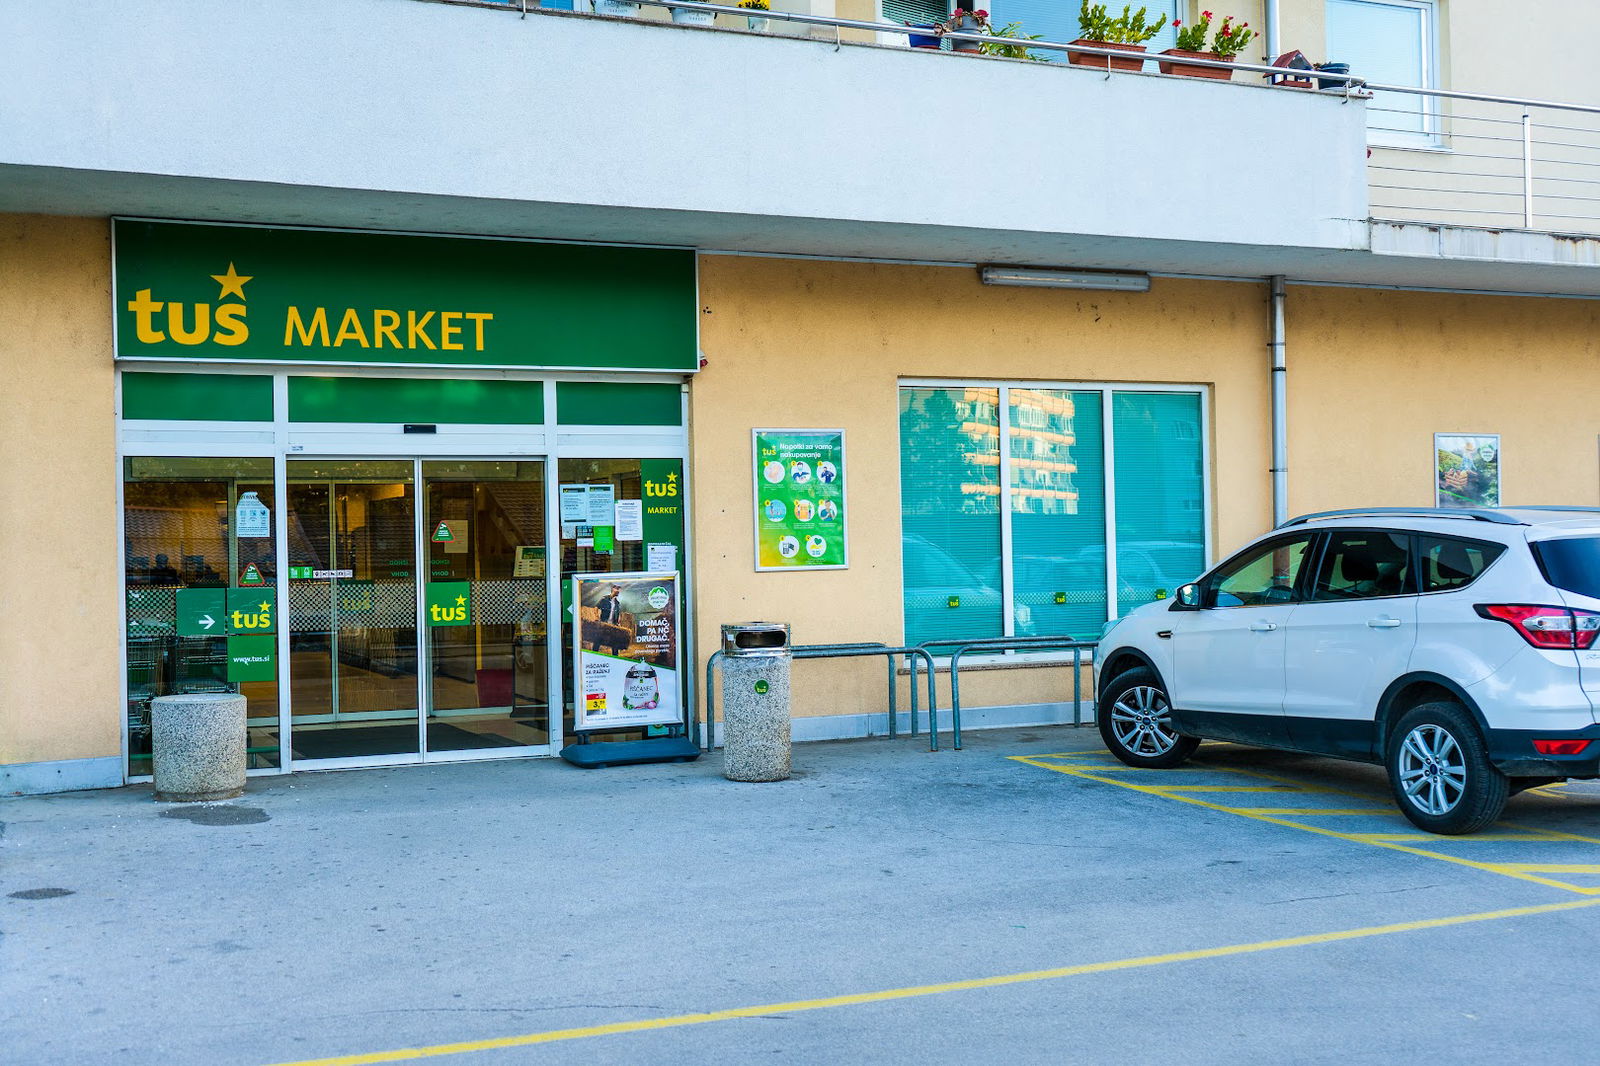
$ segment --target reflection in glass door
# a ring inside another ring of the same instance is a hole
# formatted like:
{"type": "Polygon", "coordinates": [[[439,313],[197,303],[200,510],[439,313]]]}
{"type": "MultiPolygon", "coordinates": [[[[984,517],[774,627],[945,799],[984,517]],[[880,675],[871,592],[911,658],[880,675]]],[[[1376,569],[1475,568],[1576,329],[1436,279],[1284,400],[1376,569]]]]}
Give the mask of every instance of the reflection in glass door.
{"type": "Polygon", "coordinates": [[[423,528],[428,564],[428,586],[424,598],[428,685],[427,750],[434,753],[549,745],[549,735],[544,463],[534,461],[429,461],[421,463],[426,492],[423,528]]]}
{"type": "Polygon", "coordinates": [[[297,762],[420,754],[417,645],[416,523],[413,461],[287,461],[288,502],[288,553],[292,751],[297,762]]]}

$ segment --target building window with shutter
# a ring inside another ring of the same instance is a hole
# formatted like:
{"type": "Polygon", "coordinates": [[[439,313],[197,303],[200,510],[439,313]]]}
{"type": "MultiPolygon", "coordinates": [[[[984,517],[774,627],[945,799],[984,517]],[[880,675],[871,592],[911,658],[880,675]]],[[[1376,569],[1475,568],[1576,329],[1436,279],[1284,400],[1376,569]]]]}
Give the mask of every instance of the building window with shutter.
{"type": "MultiPolygon", "coordinates": [[[[1422,88],[1438,88],[1437,31],[1438,10],[1433,0],[1325,0],[1327,60],[1348,63],[1351,73],[1375,84],[1422,88]]],[[[1377,91],[1368,106],[1369,143],[1379,147],[1427,148],[1439,146],[1438,109],[1429,97],[1377,91]]]]}

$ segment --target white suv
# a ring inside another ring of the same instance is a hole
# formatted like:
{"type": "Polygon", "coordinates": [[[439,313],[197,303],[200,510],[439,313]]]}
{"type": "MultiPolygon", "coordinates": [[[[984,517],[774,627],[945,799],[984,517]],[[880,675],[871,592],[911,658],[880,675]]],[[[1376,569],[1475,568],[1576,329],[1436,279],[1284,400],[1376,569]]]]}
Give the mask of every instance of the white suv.
{"type": "Polygon", "coordinates": [[[1112,753],[1132,767],[1163,768],[1181,765],[1205,738],[1385,764],[1400,810],[1421,829],[1448,834],[1472,833],[1497,819],[1511,793],[1553,781],[1600,776],[1600,509],[1532,507],[1499,510],[1382,508],[1298,517],[1258,539],[1168,600],[1141,606],[1110,626],[1102,638],[1097,666],[1098,728],[1112,753]]]}

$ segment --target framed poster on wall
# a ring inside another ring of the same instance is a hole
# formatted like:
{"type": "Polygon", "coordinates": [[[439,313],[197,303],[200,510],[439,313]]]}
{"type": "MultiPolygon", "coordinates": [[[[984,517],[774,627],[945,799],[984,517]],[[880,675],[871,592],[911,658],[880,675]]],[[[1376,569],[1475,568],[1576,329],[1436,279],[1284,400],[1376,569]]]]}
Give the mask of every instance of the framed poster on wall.
{"type": "Polygon", "coordinates": [[[572,577],[572,594],[577,623],[573,628],[575,730],[581,732],[680,723],[683,719],[681,667],[681,602],[679,573],[583,573],[572,577]]]}
{"type": "Polygon", "coordinates": [[[1435,434],[1436,507],[1498,507],[1501,503],[1500,457],[1500,436],[1496,434],[1435,434]]]}
{"type": "Polygon", "coordinates": [[[844,569],[848,567],[845,442],[843,429],[756,429],[752,431],[753,463],[753,497],[756,571],[844,569]]]}

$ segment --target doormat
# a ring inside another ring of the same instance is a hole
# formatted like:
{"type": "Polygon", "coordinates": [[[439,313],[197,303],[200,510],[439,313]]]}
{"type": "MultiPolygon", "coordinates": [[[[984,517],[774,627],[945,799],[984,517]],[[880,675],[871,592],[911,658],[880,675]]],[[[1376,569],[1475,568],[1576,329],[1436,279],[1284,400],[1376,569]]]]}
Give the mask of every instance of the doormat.
{"type": "MultiPolygon", "coordinates": [[[[348,727],[325,730],[298,730],[293,734],[292,748],[296,760],[315,760],[401,754],[418,754],[416,725],[410,723],[367,727],[348,727]]],[[[517,742],[501,736],[472,733],[449,724],[435,722],[428,725],[429,750],[468,750],[499,747],[517,746],[517,742]]]]}

